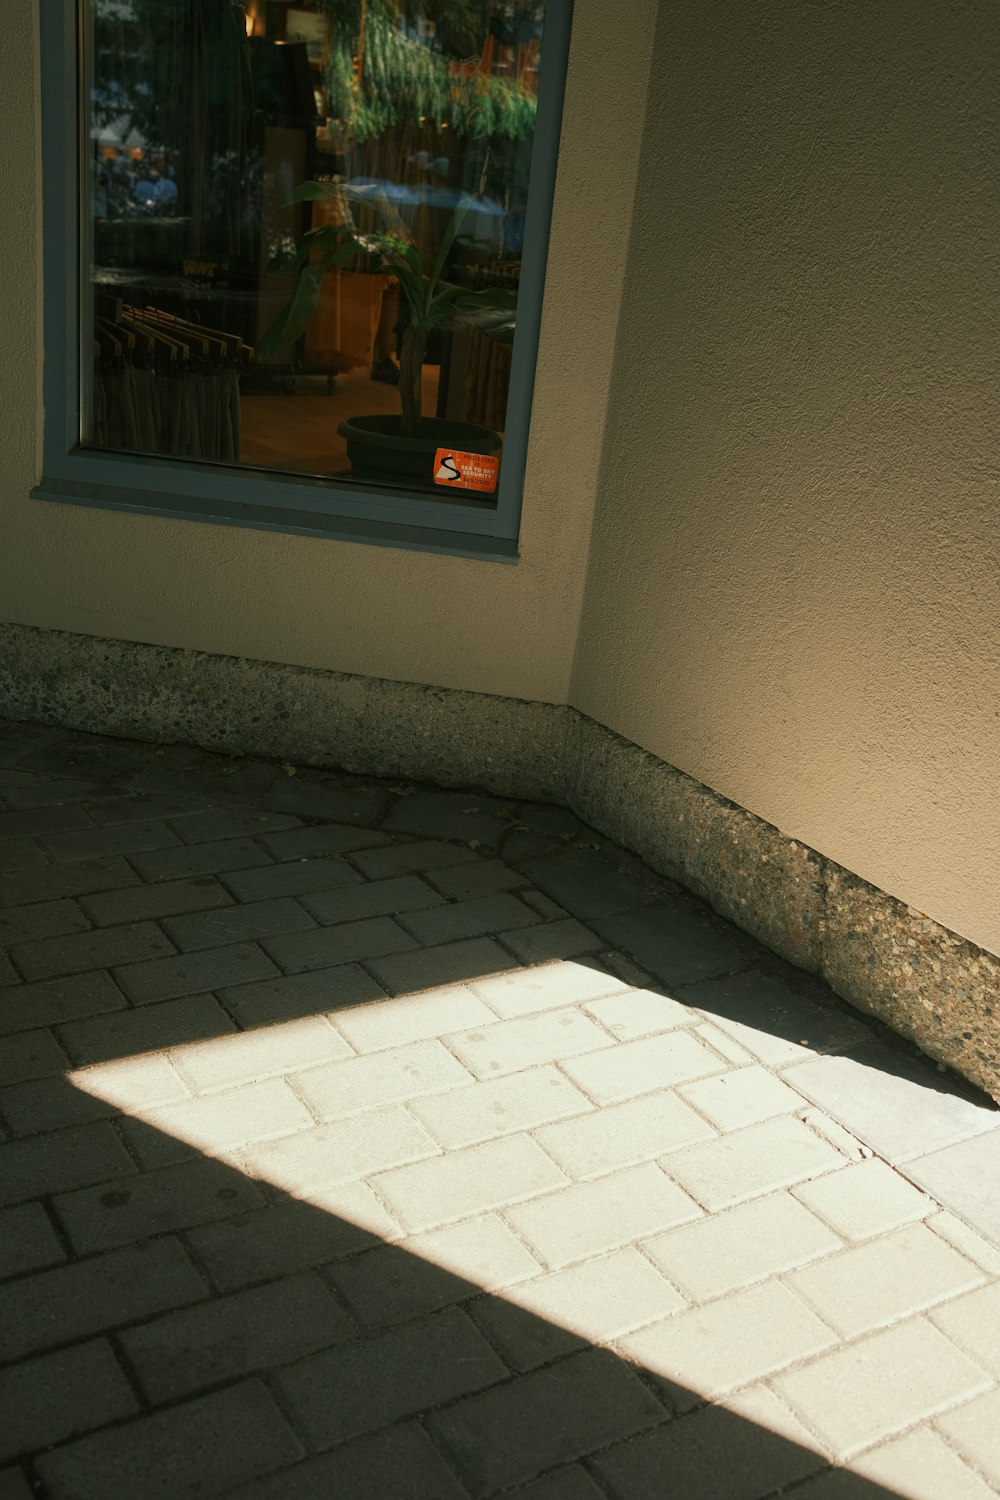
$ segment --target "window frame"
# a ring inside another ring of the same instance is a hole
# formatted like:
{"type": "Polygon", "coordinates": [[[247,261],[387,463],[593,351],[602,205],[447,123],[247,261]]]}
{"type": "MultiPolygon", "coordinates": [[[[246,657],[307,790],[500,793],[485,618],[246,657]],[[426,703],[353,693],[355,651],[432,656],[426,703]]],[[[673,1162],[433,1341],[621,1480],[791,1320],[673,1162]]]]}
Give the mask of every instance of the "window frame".
{"type": "Polygon", "coordinates": [[[39,0],[40,25],[44,358],[42,388],[44,415],[41,482],[30,491],[36,499],[230,525],[509,561],[516,560],[548,244],[574,0],[548,0],[518,299],[518,326],[513,348],[503,460],[495,508],[456,500],[386,492],[374,486],[350,486],[325,479],[161,457],[90,450],[80,447],[81,400],[86,389],[83,278],[90,222],[83,185],[90,166],[83,117],[85,90],[83,48],[84,0],[39,0]]]}

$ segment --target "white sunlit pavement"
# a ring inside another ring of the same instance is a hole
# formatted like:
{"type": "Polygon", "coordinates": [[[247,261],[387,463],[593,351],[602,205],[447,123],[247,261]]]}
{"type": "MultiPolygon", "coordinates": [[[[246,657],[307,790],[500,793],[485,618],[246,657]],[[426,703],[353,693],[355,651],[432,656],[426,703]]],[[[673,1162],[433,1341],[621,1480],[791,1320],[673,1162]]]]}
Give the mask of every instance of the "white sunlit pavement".
{"type": "Polygon", "coordinates": [[[686,896],[559,810],[50,731],[12,725],[0,736],[0,1201],[0,1500],[121,1500],[224,1495],[250,1500],[423,1500],[510,1495],[525,1500],[762,1500],[773,1495],[970,1500],[1000,1492],[1000,1113],[686,896]]]}

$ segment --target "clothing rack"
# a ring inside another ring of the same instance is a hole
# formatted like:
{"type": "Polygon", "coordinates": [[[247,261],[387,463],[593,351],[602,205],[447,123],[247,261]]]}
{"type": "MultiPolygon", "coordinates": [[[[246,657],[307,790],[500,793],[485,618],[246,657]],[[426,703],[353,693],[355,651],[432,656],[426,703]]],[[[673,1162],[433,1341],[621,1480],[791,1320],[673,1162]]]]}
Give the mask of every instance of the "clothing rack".
{"type": "Polygon", "coordinates": [[[98,299],[94,328],[93,420],[90,441],[99,447],[234,464],[240,460],[240,371],[254,352],[237,335],[202,326],[152,305],[130,305],[120,300],[98,299]]]}

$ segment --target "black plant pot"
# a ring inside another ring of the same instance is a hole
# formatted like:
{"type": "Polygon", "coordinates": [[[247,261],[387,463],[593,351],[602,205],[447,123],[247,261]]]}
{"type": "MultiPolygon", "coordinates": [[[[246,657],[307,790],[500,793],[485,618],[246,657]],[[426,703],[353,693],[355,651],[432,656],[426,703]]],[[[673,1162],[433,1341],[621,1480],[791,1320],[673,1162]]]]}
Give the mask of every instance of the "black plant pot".
{"type": "Polygon", "coordinates": [[[502,439],[497,433],[479,425],[445,418],[422,418],[419,437],[403,437],[400,432],[401,420],[399,416],[383,415],[366,415],[340,421],[337,431],[346,441],[352,476],[364,482],[384,481],[441,494],[443,486],[434,483],[435,456],[440,448],[498,458],[502,449],[502,439]]]}

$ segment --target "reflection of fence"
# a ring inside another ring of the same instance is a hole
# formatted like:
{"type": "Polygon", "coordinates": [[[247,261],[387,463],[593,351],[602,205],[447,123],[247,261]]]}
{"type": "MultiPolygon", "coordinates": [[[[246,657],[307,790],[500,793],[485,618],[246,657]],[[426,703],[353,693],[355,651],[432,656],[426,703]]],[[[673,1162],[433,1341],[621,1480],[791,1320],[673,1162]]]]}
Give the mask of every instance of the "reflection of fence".
{"type": "MultiPolygon", "coordinates": [[[[511,365],[510,347],[474,329],[468,340],[461,415],[463,420],[480,424],[494,430],[502,431],[505,424],[511,365]]],[[[477,269],[469,284],[475,290],[496,287],[518,290],[521,262],[496,262],[477,269]]]]}

